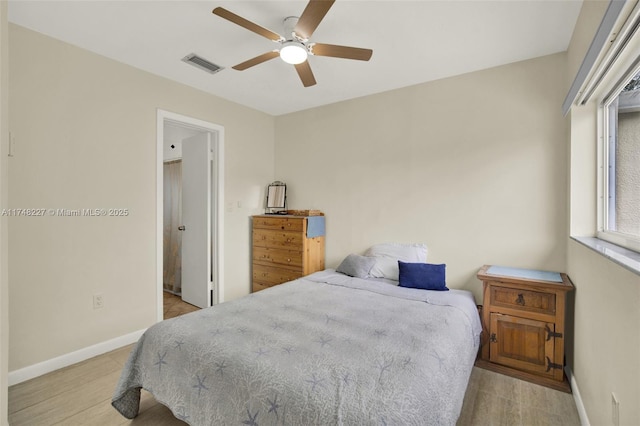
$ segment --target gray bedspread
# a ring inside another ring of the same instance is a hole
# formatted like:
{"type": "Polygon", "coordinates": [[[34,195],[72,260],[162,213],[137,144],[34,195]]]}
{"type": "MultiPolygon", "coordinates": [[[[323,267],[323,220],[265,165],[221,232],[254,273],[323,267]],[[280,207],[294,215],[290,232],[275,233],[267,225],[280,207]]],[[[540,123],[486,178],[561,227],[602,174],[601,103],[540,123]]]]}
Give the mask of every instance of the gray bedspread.
{"type": "Polygon", "coordinates": [[[147,389],[160,402],[170,408],[176,417],[192,425],[451,425],[457,420],[477,350],[481,327],[472,294],[464,291],[437,292],[402,288],[385,283],[348,277],[330,269],[243,298],[159,323],[149,328],[132,351],[113,396],[112,405],[128,419],[137,416],[141,388],[147,389]]]}

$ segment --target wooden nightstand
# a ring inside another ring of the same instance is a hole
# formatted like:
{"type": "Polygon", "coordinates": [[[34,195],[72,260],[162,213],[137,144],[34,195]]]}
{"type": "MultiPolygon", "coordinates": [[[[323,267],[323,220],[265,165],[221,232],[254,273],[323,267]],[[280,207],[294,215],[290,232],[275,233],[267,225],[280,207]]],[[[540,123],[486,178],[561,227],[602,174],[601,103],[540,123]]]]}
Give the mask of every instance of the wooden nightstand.
{"type": "Polygon", "coordinates": [[[483,283],[483,298],[482,319],[484,335],[478,366],[567,392],[571,391],[564,372],[564,358],[566,294],[575,289],[566,274],[486,265],[481,268],[477,276],[483,283]]]}

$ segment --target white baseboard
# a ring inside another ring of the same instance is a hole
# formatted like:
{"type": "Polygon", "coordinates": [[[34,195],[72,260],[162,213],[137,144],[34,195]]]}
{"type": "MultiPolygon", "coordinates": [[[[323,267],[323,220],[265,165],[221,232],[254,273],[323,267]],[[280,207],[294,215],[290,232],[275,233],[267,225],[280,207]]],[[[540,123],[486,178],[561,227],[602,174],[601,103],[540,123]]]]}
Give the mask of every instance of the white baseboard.
{"type": "Polygon", "coordinates": [[[10,372],[8,374],[8,384],[11,386],[71,365],[91,358],[136,342],[147,329],[143,329],[135,332],[93,345],[61,356],[10,372]]]}
{"type": "Polygon", "coordinates": [[[571,386],[572,392],[579,416],[580,420],[582,426],[590,426],[590,424],[578,387],[577,382],[573,374],[571,369],[567,366],[565,366],[565,372],[569,380],[571,386]]]}

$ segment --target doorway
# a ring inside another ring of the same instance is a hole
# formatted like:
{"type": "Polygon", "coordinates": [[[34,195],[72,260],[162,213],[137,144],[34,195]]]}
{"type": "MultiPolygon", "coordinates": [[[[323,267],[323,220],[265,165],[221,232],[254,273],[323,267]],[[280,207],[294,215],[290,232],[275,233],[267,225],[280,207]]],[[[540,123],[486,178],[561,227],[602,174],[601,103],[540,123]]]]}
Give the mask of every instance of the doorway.
{"type": "MultiPolygon", "coordinates": [[[[198,227],[190,226],[181,236],[192,243],[187,244],[190,249],[182,249],[183,256],[187,256],[188,275],[186,279],[187,283],[185,297],[192,298],[197,294],[196,301],[188,300],[188,302],[204,308],[223,301],[223,287],[221,282],[223,261],[223,208],[224,204],[223,181],[224,128],[219,125],[159,109],[157,115],[157,211],[156,222],[157,272],[157,321],[163,320],[164,276],[164,257],[165,163],[180,161],[183,168],[186,161],[197,159],[200,173],[185,179],[185,189],[188,194],[198,190],[197,196],[189,198],[199,202],[196,215],[201,219],[198,227]],[[196,145],[196,141],[198,146],[195,156],[191,147],[196,145]],[[195,257],[198,261],[197,268],[192,267],[195,257]],[[190,229],[192,232],[188,238],[184,237],[190,229]],[[190,149],[182,150],[187,143],[190,149]],[[193,242],[194,235],[197,241],[193,242]]],[[[196,167],[187,167],[191,171],[196,167]]],[[[191,206],[191,212],[197,209],[191,206]]],[[[181,288],[186,285],[182,281],[181,288]]]]}

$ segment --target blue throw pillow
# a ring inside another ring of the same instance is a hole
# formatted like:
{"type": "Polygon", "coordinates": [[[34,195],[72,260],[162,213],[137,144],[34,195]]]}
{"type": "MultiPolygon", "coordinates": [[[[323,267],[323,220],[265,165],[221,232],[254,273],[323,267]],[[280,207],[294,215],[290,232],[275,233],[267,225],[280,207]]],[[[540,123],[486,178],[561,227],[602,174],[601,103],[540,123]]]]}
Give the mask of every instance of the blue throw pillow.
{"type": "Polygon", "coordinates": [[[446,286],[445,272],[446,264],[406,263],[398,260],[399,270],[399,287],[405,287],[429,290],[446,291],[450,290],[446,286]]]}

